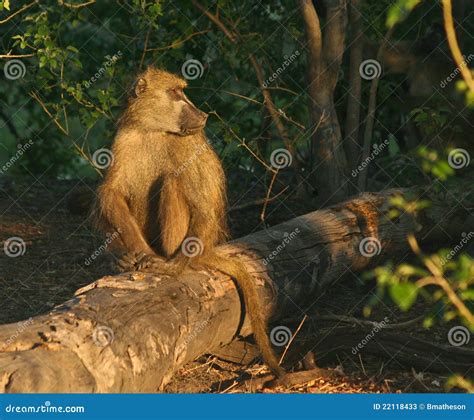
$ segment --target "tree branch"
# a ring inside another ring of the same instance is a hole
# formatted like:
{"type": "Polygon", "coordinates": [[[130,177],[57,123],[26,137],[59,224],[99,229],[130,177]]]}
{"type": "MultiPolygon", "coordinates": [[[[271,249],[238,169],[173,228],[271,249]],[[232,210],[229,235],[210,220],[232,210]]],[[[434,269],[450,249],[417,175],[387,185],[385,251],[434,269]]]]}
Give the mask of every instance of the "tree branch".
{"type": "Polygon", "coordinates": [[[452,12],[452,5],[451,0],[442,0],[443,7],[444,21],[445,30],[447,35],[448,42],[454,59],[458,68],[462,75],[467,85],[472,92],[474,92],[474,82],[472,74],[466,63],[459,47],[455,32],[453,19],[452,12]]]}
{"type": "Polygon", "coordinates": [[[345,39],[345,35],[347,20],[346,0],[326,0],[327,8],[327,20],[324,28],[323,41],[323,58],[325,66],[324,73],[325,82],[324,87],[332,92],[336,85],[344,51],[345,39]]]}
{"type": "Polygon", "coordinates": [[[12,14],[7,17],[6,19],[2,20],[0,20],[0,25],[6,23],[17,15],[30,8],[39,2],[40,1],[36,0],[24,6],[12,14]]]}

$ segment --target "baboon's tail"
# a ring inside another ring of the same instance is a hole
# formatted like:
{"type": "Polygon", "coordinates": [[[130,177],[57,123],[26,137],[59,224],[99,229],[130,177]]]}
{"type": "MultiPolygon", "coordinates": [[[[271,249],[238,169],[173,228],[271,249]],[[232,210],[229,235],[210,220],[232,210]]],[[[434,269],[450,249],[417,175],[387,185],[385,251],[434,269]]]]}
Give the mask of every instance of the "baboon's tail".
{"type": "Polygon", "coordinates": [[[286,373],[284,369],[280,366],[267,332],[267,323],[263,316],[262,304],[252,277],[247,271],[242,263],[215,254],[211,256],[202,256],[204,264],[210,266],[227,274],[235,279],[243,294],[246,310],[250,317],[252,327],[255,340],[262,354],[264,360],[273,373],[279,378],[282,378],[286,373]]]}

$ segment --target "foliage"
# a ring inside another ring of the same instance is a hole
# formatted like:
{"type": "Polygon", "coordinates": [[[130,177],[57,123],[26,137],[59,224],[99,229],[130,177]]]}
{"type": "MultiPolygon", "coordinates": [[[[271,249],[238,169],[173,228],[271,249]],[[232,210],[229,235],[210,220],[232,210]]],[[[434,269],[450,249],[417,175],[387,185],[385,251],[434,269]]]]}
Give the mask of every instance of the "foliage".
{"type": "MultiPolygon", "coordinates": [[[[220,118],[212,117],[209,123],[209,134],[228,165],[262,168],[241,145],[243,141],[266,160],[279,143],[278,136],[272,124],[269,131],[261,133],[269,119],[264,110],[262,95],[247,55],[256,54],[267,79],[282,66],[285,59],[298,50],[299,56],[268,85],[276,105],[285,114],[287,129],[301,151],[307,150],[309,134],[300,128],[308,125],[305,34],[298,11],[290,0],[281,0],[264,5],[226,0],[201,2],[212,12],[217,11],[228,26],[237,24],[242,41],[235,46],[219,28],[194,7],[190,0],[180,2],[131,0],[117,3],[113,10],[107,2],[97,2],[86,7],[73,8],[54,0],[46,0],[29,8],[0,27],[2,51],[26,56],[18,59],[27,67],[22,79],[4,81],[0,86],[3,107],[20,138],[5,129],[5,148],[0,151],[0,159],[7,160],[15,150],[16,144],[29,138],[36,139],[35,158],[24,159],[13,175],[23,168],[26,173],[43,173],[46,169],[50,176],[72,177],[97,174],[87,163],[93,150],[110,145],[116,121],[134,75],[150,63],[179,73],[183,64],[190,59],[200,60],[203,67],[200,77],[190,81],[189,93],[193,100],[206,111],[218,110],[220,118]],[[20,116],[17,108],[22,103],[20,116]]],[[[421,4],[411,16],[407,14],[420,2],[411,0],[393,2],[385,0],[376,3],[362,2],[366,37],[378,43],[388,20],[390,25],[397,23],[406,40],[406,28],[416,28],[416,33],[409,29],[409,36],[414,40],[429,37],[440,18],[440,9],[421,4]]],[[[377,110],[379,123],[372,142],[378,144],[398,129],[393,113],[406,113],[391,98],[402,93],[396,76],[382,78],[379,89],[383,105],[377,110]]],[[[340,84],[336,93],[337,110],[343,122],[347,97],[348,62],[344,61],[340,84]]],[[[8,2],[2,2],[3,16],[8,16],[8,2]]],[[[370,83],[363,83],[365,104],[370,83]]],[[[14,2],[11,9],[17,10],[20,5],[14,2]]],[[[442,111],[444,118],[451,117],[449,112],[442,111]]],[[[400,143],[400,153],[406,152],[400,143]]]]}
{"type": "Polygon", "coordinates": [[[391,28],[406,18],[416,6],[420,4],[422,0],[397,0],[394,5],[389,8],[387,15],[386,24],[388,28],[391,28]]]}

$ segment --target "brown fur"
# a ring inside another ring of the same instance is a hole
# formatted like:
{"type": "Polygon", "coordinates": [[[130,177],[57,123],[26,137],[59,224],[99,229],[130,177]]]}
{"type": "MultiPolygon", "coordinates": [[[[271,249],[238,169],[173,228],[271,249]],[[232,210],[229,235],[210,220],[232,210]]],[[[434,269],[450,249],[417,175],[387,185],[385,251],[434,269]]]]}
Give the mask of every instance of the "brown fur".
{"type": "Polygon", "coordinates": [[[218,269],[228,274],[237,281],[243,293],[247,311],[251,319],[255,338],[267,363],[275,374],[281,377],[284,373],[273,351],[268,337],[260,303],[252,278],[241,264],[218,255],[214,248],[227,237],[225,175],[219,158],[208,144],[203,130],[207,115],[197,109],[185,96],[182,90],[186,85],[185,81],[165,71],[150,68],[138,78],[134,88],[134,93],[121,119],[112,149],[114,161],[98,191],[97,225],[102,230],[109,233],[120,232],[120,241],[114,241],[118,252],[129,253],[125,259],[127,268],[137,267],[149,271],[173,271],[175,275],[186,266],[206,266],[218,269]],[[179,250],[186,237],[198,237],[203,246],[203,253],[200,257],[184,259],[179,250]],[[138,254],[145,255],[139,263],[129,256],[138,254]],[[159,255],[174,259],[166,263],[159,255]]]}

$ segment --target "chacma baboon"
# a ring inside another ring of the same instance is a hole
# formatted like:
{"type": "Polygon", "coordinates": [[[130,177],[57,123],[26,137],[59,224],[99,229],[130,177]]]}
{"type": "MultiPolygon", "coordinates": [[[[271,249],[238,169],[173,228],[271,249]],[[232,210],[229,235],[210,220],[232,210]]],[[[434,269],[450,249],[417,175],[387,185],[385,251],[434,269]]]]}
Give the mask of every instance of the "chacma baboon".
{"type": "Polygon", "coordinates": [[[120,251],[127,253],[121,262],[146,271],[159,271],[164,267],[174,270],[182,265],[183,257],[189,267],[198,264],[218,269],[234,278],[240,287],[252,324],[255,339],[267,364],[279,378],[286,372],[281,368],[271,346],[262,312],[261,304],[252,278],[241,264],[219,255],[215,247],[227,237],[225,175],[219,158],[209,145],[204,132],[207,114],[197,109],[184,94],[185,81],[167,72],[149,67],[137,80],[127,107],[119,122],[118,130],[112,147],[113,161],[98,192],[97,226],[107,233],[120,232],[120,238],[116,243],[120,251]],[[184,258],[181,248],[186,238],[196,238],[202,255],[194,258],[184,258]]]}

